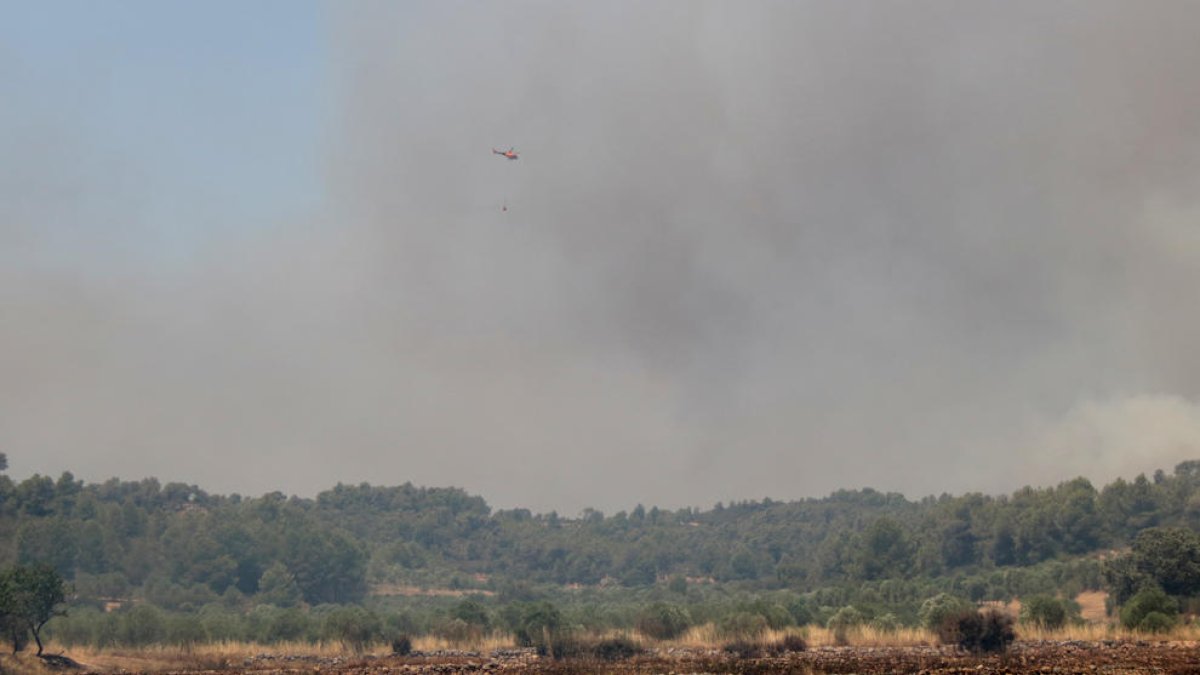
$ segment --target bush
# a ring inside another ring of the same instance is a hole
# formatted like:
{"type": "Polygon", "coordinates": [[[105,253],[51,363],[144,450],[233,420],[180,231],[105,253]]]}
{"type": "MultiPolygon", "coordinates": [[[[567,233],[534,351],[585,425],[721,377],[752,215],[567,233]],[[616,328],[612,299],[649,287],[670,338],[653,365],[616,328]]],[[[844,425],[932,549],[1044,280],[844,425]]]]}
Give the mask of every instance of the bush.
{"type": "Polygon", "coordinates": [[[302,639],[310,628],[308,616],[302,610],[293,607],[276,611],[271,615],[265,628],[267,641],[272,642],[289,641],[302,639]]]}
{"type": "Polygon", "coordinates": [[[551,654],[560,657],[574,647],[569,643],[566,626],[561,613],[552,603],[543,601],[528,605],[522,612],[515,635],[520,646],[535,647],[540,655],[551,654]]]}
{"type": "Polygon", "coordinates": [[[871,628],[882,633],[894,633],[899,629],[900,625],[899,619],[893,614],[889,612],[878,616],[869,622],[871,628]]]}
{"type": "Polygon", "coordinates": [[[242,638],[254,642],[270,643],[269,624],[279,610],[271,605],[258,605],[242,617],[242,626],[240,634],[242,638]]]}
{"type": "Polygon", "coordinates": [[[844,606],[833,614],[827,622],[827,627],[832,630],[835,644],[842,646],[848,645],[851,632],[857,632],[866,619],[859,610],[852,606],[844,606]]]}
{"type": "Polygon", "coordinates": [[[422,627],[411,613],[407,612],[388,614],[384,619],[385,628],[389,634],[402,635],[421,634],[423,631],[422,627]]]}
{"type": "Polygon", "coordinates": [[[198,643],[206,642],[207,638],[204,628],[199,618],[193,614],[173,614],[168,616],[165,625],[165,642],[183,647],[189,648],[198,643]]]}
{"type": "Polygon", "coordinates": [[[921,624],[930,630],[938,631],[948,616],[961,614],[967,611],[974,611],[974,606],[968,600],[948,593],[941,593],[925,600],[918,611],[918,617],[921,624]]]}
{"type": "MultiPolygon", "coordinates": [[[[1172,626],[1178,610],[1176,601],[1159,588],[1150,588],[1139,591],[1131,598],[1120,611],[1120,619],[1123,626],[1130,629],[1143,630],[1142,625],[1146,618],[1153,613],[1161,614],[1171,620],[1172,626]]],[[[1155,625],[1161,625],[1161,619],[1156,618],[1151,622],[1155,625]]]]}
{"type": "Polygon", "coordinates": [[[805,599],[801,597],[793,597],[787,604],[787,609],[795,625],[802,626],[813,622],[815,618],[812,610],[805,599]]]}
{"type": "Polygon", "coordinates": [[[99,624],[104,620],[105,616],[101,611],[92,607],[83,607],[78,609],[74,609],[67,615],[58,619],[49,626],[53,630],[48,634],[53,640],[69,647],[88,645],[95,645],[99,624]]]}
{"type": "Polygon", "coordinates": [[[762,635],[768,628],[768,624],[765,618],[760,615],[747,612],[737,612],[726,617],[718,623],[718,633],[722,636],[737,642],[755,639],[762,635]]]}
{"type": "Polygon", "coordinates": [[[970,610],[957,612],[945,617],[938,630],[939,639],[944,643],[956,645],[971,652],[1003,652],[1015,639],[1012,617],[1000,610],[990,608],[982,611],[970,610]]]}
{"type": "Polygon", "coordinates": [[[856,628],[865,623],[865,617],[858,609],[852,606],[846,606],[839,609],[827,622],[827,628],[837,631],[856,628]]]}
{"type": "Polygon", "coordinates": [[[781,604],[759,599],[742,608],[747,611],[761,615],[767,622],[769,628],[776,630],[782,629],[795,624],[795,621],[787,608],[781,604]]]}
{"type": "Polygon", "coordinates": [[[358,653],[365,651],[368,645],[380,635],[381,629],[381,623],[375,614],[363,608],[355,607],[340,607],[332,611],[325,617],[323,631],[326,638],[339,641],[347,647],[358,653]]]}
{"type": "Polygon", "coordinates": [[[105,613],[96,621],[93,646],[100,648],[110,647],[118,643],[122,622],[118,614],[112,613],[105,613]]]}
{"type": "Polygon", "coordinates": [[[1020,615],[1022,623],[1028,623],[1042,628],[1055,629],[1060,628],[1065,625],[1072,614],[1069,602],[1046,594],[1036,594],[1023,600],[1020,615]]]}
{"type": "Polygon", "coordinates": [[[491,620],[485,607],[479,602],[473,599],[468,598],[459,602],[451,611],[451,615],[454,619],[458,619],[471,626],[479,628],[479,633],[485,632],[491,626],[491,620]]]}
{"type": "Polygon", "coordinates": [[[654,603],[641,611],[636,622],[636,628],[645,635],[657,640],[667,640],[676,638],[688,629],[691,624],[691,618],[686,609],[673,604],[663,603],[654,603]]]}
{"type": "Polygon", "coordinates": [[[1174,628],[1177,620],[1173,617],[1158,611],[1153,611],[1146,614],[1137,627],[1138,631],[1150,633],[1162,633],[1167,632],[1174,628]]]}
{"type": "Polygon", "coordinates": [[[138,604],[130,610],[121,614],[120,625],[118,631],[118,640],[123,644],[129,646],[142,646],[161,642],[165,634],[165,618],[161,611],[153,605],[147,604],[138,604]]]}
{"type": "Polygon", "coordinates": [[[241,618],[239,614],[229,611],[217,604],[209,604],[200,609],[199,616],[201,623],[209,640],[214,642],[227,641],[234,641],[242,639],[241,626],[241,618]]]}
{"type": "Polygon", "coordinates": [[[469,623],[460,618],[455,618],[441,624],[437,629],[436,634],[451,643],[456,644],[460,644],[479,639],[482,635],[482,631],[480,627],[469,623]]]}
{"type": "Polygon", "coordinates": [[[406,656],[412,653],[412,641],[408,635],[400,635],[392,639],[391,644],[392,654],[402,656],[406,656]]]}

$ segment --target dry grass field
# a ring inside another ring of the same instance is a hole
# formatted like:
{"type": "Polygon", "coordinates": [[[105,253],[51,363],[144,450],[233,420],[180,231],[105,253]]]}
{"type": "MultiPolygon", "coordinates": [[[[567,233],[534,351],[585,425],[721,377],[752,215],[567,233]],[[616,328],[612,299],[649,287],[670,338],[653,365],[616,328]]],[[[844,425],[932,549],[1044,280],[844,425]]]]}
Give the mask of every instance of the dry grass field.
{"type": "Polygon", "coordinates": [[[809,646],[806,652],[776,655],[734,655],[722,651],[723,642],[712,625],[695,627],[676,641],[657,642],[630,635],[646,652],[622,661],[554,660],[515,648],[508,635],[490,635],[469,643],[451,644],[437,638],[418,638],[413,645],[413,655],[395,656],[385,644],[356,654],[339,644],[288,643],[268,645],[237,643],[199,645],[189,649],[164,647],[137,649],[67,649],[51,644],[47,653],[61,654],[80,664],[80,668],[53,668],[29,654],[0,656],[2,671],[40,675],[63,672],[128,674],[204,673],[228,675],[235,673],[451,673],[466,672],[559,673],[592,672],[640,673],[701,672],[889,673],[896,672],[957,673],[1200,673],[1200,627],[1191,625],[1162,636],[1139,635],[1104,624],[1089,624],[1052,631],[1018,628],[1018,642],[1004,655],[973,655],[939,644],[931,632],[912,629],[884,632],[868,629],[846,632],[841,639],[830,630],[814,628],[767,632],[758,642],[774,643],[789,635],[802,635],[809,646]]]}

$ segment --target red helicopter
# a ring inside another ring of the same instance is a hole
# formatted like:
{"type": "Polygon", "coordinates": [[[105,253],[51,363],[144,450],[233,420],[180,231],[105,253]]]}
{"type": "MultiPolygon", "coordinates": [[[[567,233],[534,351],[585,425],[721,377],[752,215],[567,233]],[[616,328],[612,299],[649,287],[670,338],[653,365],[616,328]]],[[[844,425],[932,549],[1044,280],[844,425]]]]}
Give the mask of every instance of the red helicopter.
{"type": "Polygon", "coordinates": [[[492,150],[493,153],[504,157],[509,160],[515,160],[519,159],[519,156],[512,147],[506,151],[501,151],[494,148],[492,150]]]}

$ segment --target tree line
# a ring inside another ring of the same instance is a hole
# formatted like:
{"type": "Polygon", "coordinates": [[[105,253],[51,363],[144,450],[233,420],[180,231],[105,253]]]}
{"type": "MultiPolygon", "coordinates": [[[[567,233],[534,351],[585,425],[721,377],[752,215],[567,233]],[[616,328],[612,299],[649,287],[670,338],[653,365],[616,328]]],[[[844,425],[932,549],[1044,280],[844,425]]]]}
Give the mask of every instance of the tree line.
{"type": "Polygon", "coordinates": [[[488,592],[513,603],[533,601],[528,588],[571,586],[656,591],[679,580],[694,594],[710,587],[765,594],[784,592],[813,599],[814,620],[828,621],[836,610],[855,605],[863,615],[890,615],[911,624],[926,589],[952,587],[960,597],[976,601],[1020,594],[1109,586],[1121,605],[1156,586],[1177,605],[1197,590],[1153,565],[1163,557],[1153,531],[1184,541],[1170,551],[1190,551],[1187,536],[1200,528],[1200,461],[1189,461],[1168,472],[1115,481],[1098,489],[1082,477],[1051,487],[1027,487],[1008,495],[940,495],[914,500],[869,489],[837,491],[826,497],[785,502],[767,499],[670,510],[640,506],[608,515],[589,508],[574,518],[522,509],[492,510],[483,499],[456,488],[340,484],[308,500],[275,492],[256,497],[210,494],[194,485],[143,480],[84,483],[67,472],[56,478],[35,475],[17,483],[0,473],[0,565],[25,569],[41,564],[70,584],[76,601],[97,606],[134,598],[167,611],[194,612],[209,606],[294,608],[363,603],[371,586],[429,586],[488,592]],[[1133,553],[1099,564],[1101,553],[1132,546],[1133,553]],[[1056,587],[1038,580],[1057,569],[1056,587]]]}

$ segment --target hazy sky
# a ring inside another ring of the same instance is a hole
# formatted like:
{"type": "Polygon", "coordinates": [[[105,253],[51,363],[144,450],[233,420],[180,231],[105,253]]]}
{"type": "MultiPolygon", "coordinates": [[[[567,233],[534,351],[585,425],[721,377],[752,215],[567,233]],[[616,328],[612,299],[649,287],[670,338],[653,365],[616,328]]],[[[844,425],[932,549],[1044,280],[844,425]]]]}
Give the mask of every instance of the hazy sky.
{"type": "Polygon", "coordinates": [[[1099,483],[1200,456],[1200,77],[1200,2],[565,2],[535,3],[1,2],[0,9],[0,443],[14,477],[69,471],[89,481],[154,476],[220,492],[313,494],[339,481],[461,486],[498,506],[577,513],[582,507],[708,506],[721,499],[817,497],[837,488],[870,486],[909,494],[1007,491],[1084,475],[1099,483]],[[514,163],[489,152],[512,145],[522,154],[514,163]]]}

